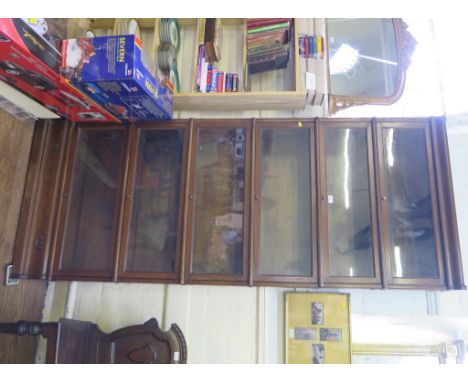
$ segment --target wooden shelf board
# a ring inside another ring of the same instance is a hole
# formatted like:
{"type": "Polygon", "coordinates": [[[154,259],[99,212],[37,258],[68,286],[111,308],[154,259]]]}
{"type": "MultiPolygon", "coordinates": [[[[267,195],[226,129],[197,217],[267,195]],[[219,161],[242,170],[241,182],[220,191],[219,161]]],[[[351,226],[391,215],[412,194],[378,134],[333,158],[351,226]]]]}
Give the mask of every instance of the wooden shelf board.
{"type": "Polygon", "coordinates": [[[174,95],[174,111],[210,111],[233,110],[300,110],[305,108],[306,100],[306,92],[286,91],[280,91],[276,92],[247,92],[225,93],[180,93],[174,95]]]}

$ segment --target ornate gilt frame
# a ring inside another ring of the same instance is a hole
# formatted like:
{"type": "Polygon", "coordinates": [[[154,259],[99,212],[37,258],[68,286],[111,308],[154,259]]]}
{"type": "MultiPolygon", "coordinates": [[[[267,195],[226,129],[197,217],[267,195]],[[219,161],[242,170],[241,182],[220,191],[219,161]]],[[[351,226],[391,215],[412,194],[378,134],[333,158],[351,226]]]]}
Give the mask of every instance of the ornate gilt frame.
{"type": "MultiPolygon", "coordinates": [[[[394,94],[388,97],[371,97],[353,96],[333,95],[331,92],[331,82],[329,64],[327,76],[329,95],[328,111],[330,116],[339,111],[352,106],[357,106],[369,104],[376,105],[389,105],[395,103],[401,96],[405,86],[406,72],[411,62],[410,60],[417,43],[415,39],[408,30],[408,25],[401,19],[392,19],[396,36],[399,68],[394,94]]],[[[329,63],[328,51],[327,53],[327,59],[329,63]]],[[[328,37],[328,29],[327,34],[328,37]]]]}

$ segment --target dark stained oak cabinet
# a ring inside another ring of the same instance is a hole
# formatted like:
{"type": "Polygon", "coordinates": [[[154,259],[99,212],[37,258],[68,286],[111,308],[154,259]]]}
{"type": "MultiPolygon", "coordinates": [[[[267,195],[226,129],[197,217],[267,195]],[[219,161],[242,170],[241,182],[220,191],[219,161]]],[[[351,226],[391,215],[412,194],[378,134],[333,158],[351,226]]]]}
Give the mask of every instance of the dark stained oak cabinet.
{"type": "Polygon", "coordinates": [[[444,117],[407,119],[227,119],[179,120],[131,125],[88,125],[43,121],[36,126],[14,253],[14,275],[21,278],[197,284],[383,288],[464,289],[448,148],[444,117]]]}

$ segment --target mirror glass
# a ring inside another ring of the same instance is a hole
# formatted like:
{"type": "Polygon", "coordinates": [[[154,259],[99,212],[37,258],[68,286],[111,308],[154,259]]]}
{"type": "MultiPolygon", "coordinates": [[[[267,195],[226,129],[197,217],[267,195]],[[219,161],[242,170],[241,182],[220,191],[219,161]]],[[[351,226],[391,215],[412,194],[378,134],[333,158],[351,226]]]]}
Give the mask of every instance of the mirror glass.
{"type": "Polygon", "coordinates": [[[399,68],[398,49],[394,24],[392,19],[340,18],[338,19],[327,19],[328,51],[329,56],[330,94],[342,96],[365,97],[391,97],[398,91],[397,85],[399,68]]]}

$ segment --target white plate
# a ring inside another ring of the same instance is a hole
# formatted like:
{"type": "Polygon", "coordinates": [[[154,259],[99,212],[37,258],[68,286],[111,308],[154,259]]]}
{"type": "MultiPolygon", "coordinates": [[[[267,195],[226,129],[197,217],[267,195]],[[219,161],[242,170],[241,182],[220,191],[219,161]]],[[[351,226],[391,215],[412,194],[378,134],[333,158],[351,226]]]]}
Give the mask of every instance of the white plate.
{"type": "Polygon", "coordinates": [[[141,39],[140,29],[136,20],[132,19],[128,22],[127,29],[128,34],[134,35],[141,39]]]}

